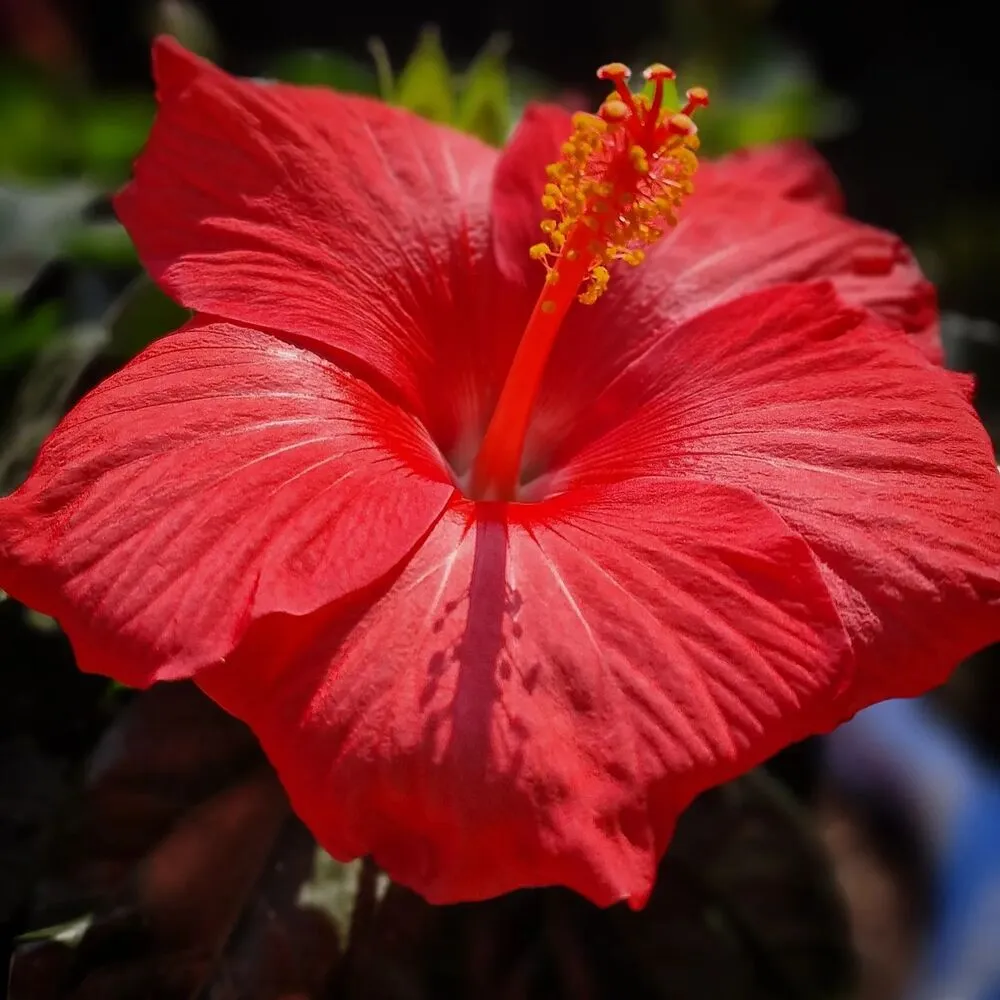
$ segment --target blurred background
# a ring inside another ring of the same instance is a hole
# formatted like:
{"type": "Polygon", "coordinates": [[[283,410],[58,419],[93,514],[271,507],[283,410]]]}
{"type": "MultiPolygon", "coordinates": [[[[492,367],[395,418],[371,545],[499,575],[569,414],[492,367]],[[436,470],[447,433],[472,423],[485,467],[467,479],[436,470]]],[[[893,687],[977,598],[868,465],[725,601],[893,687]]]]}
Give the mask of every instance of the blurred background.
{"type": "MultiPolygon", "coordinates": [[[[949,685],[923,700],[876,706],[827,739],[792,748],[751,777],[705,797],[685,817],[650,907],[641,914],[596,910],[566,893],[536,890],[478,906],[433,908],[383,879],[369,864],[339,865],[323,855],[288,811],[281,792],[247,732],[183,684],[142,696],[78,672],[56,624],[0,596],[0,945],[11,997],[39,1000],[61,997],[486,997],[855,998],[859,1000],[999,1000],[1000,988],[1000,675],[992,649],[961,667],[949,685]]],[[[234,72],[375,94],[501,145],[529,99],[557,100],[587,108],[599,95],[593,69],[606,61],[665,62],[679,69],[681,85],[705,84],[714,100],[700,124],[710,154],[790,138],[810,139],[831,162],[845,190],[850,215],[902,234],[940,291],[948,365],[978,375],[977,405],[995,441],[1000,431],[1000,155],[995,40],[978,1],[884,0],[651,0],[615,5],[530,0],[339,4],[288,0],[254,9],[231,0],[0,0],[0,494],[18,485],[44,436],[77,397],[185,316],[147,281],[105,197],[125,180],[154,114],[147,56],[152,35],[165,31],[234,72]]]]}

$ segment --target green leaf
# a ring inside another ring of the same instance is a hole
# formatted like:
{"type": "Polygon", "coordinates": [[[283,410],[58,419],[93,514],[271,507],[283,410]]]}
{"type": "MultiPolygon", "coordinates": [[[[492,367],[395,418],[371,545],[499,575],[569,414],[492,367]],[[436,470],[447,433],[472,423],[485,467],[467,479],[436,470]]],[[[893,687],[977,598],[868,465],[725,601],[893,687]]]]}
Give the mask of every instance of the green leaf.
{"type": "Polygon", "coordinates": [[[55,178],[69,173],[75,163],[75,138],[69,107],[57,98],[57,92],[51,83],[29,68],[15,65],[0,66],[0,158],[0,177],[36,180],[55,178]]]}
{"type": "Polygon", "coordinates": [[[439,30],[435,27],[428,27],[422,32],[417,45],[399,76],[393,98],[394,102],[430,120],[443,123],[453,123],[455,115],[455,99],[452,74],[441,44],[439,30]]]}
{"type": "Polygon", "coordinates": [[[62,320],[62,308],[59,302],[47,302],[26,316],[16,316],[12,308],[4,308],[0,313],[0,368],[9,367],[34,355],[55,337],[62,320]]]}
{"type": "Polygon", "coordinates": [[[105,95],[94,100],[83,109],[78,134],[82,170],[89,177],[115,185],[127,179],[133,161],[146,141],[156,109],[152,101],[143,95],[105,95]]]}
{"type": "Polygon", "coordinates": [[[459,128],[476,136],[493,145],[500,146],[506,139],[511,127],[511,98],[509,81],[504,59],[509,42],[505,36],[497,36],[489,42],[464,75],[454,123],[459,128]]]}
{"type": "Polygon", "coordinates": [[[382,100],[390,103],[394,100],[395,88],[395,81],[390,59],[387,48],[381,38],[373,37],[368,41],[368,48],[373,60],[377,83],[377,91],[382,100]]]}
{"type": "Polygon", "coordinates": [[[82,916],[57,924],[27,932],[20,935],[16,940],[17,944],[39,941],[54,941],[74,947],[80,943],[93,922],[93,913],[88,913],[82,916]]]}
{"type": "Polygon", "coordinates": [[[267,75],[279,80],[300,85],[325,86],[340,91],[375,95],[379,92],[377,75],[373,69],[350,57],[337,52],[325,50],[299,50],[283,54],[270,65],[267,75]]]}

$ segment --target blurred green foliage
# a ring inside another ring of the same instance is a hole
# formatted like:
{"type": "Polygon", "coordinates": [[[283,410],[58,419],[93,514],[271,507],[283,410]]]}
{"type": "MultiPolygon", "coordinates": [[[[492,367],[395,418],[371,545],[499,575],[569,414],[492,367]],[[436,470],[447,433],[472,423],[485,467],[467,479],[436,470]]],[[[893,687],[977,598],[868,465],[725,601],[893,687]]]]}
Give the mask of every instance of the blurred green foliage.
{"type": "MultiPolygon", "coordinates": [[[[381,61],[385,67],[381,75],[382,99],[403,106],[430,120],[445,123],[453,122],[455,114],[455,89],[452,71],[442,47],[439,32],[432,28],[423,32],[409,59],[396,80],[392,79],[391,69],[383,52],[381,61]]],[[[382,46],[375,46],[375,52],[379,52],[382,46]]]]}
{"type": "Polygon", "coordinates": [[[289,83],[307,86],[323,86],[339,91],[375,95],[379,92],[375,70],[373,66],[337,52],[326,50],[297,50],[280,54],[268,67],[266,76],[289,83]]]}
{"type": "Polygon", "coordinates": [[[0,147],[0,181],[11,179],[36,182],[63,179],[87,179],[97,184],[115,185],[127,178],[132,160],[141,147],[152,120],[154,109],[153,96],[141,93],[97,94],[75,85],[73,81],[46,77],[37,69],[14,63],[0,66],[0,133],[5,138],[0,147]]]}
{"type": "Polygon", "coordinates": [[[703,57],[685,63],[682,68],[683,77],[690,85],[696,83],[709,88],[712,104],[699,113],[700,134],[706,155],[719,155],[732,150],[796,138],[816,139],[837,134],[849,122],[849,110],[846,105],[821,87],[807,64],[793,54],[779,50],[770,52],[768,57],[737,69],[703,57]]]}
{"type": "Polygon", "coordinates": [[[285,53],[270,65],[268,75],[283,81],[303,85],[320,85],[343,91],[371,95],[408,109],[432,121],[451,125],[475,135],[494,145],[502,145],[512,126],[510,75],[505,60],[508,43],[504,36],[493,37],[465,71],[457,71],[447,59],[438,29],[429,27],[422,32],[409,58],[396,76],[389,55],[381,39],[372,39],[369,45],[373,63],[368,66],[340,53],[316,50],[285,53]]]}

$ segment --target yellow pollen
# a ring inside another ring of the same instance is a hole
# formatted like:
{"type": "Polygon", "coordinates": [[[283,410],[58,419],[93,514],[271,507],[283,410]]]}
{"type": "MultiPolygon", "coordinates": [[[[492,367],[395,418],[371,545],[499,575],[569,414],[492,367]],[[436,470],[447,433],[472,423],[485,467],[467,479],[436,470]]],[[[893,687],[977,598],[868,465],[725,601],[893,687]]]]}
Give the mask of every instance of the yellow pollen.
{"type": "Polygon", "coordinates": [[[603,119],[613,121],[621,120],[627,117],[629,112],[627,107],[616,95],[608,98],[601,107],[600,112],[603,119]]]}
{"type": "Polygon", "coordinates": [[[606,288],[611,277],[605,265],[617,260],[635,266],[644,259],[644,250],[677,223],[677,211],[694,188],[691,180],[697,168],[698,130],[690,115],[709,102],[706,89],[697,86],[687,91],[687,104],[680,112],[663,108],[663,82],[675,79],[674,70],[658,62],[645,69],[643,78],[656,84],[652,95],[631,93],[626,86],[631,71],[623,63],[610,63],[599,68],[597,75],[615,86],[596,114],[578,113],[572,117],[572,134],[561,146],[561,158],[546,168],[547,181],[542,196],[542,207],[552,215],[540,224],[548,243],[532,246],[531,257],[545,263],[551,285],[562,261],[575,262],[582,252],[587,266],[578,297],[582,303],[594,303],[606,288]]]}

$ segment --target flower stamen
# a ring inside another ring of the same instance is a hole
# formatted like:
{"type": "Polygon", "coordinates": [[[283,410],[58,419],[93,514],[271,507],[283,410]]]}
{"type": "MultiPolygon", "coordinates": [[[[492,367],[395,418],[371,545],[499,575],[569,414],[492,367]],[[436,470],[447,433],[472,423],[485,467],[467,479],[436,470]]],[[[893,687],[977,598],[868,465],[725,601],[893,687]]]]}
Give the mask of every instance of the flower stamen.
{"type": "Polygon", "coordinates": [[[707,91],[699,87],[688,90],[685,108],[678,113],[663,107],[665,82],[676,78],[673,70],[659,62],[646,68],[643,76],[654,84],[652,97],[628,90],[629,68],[619,62],[599,67],[597,76],[615,86],[596,114],[580,113],[573,116],[571,134],[562,146],[560,159],[549,166],[541,201],[549,216],[540,223],[545,239],[531,247],[530,256],[544,265],[547,278],[519,345],[473,469],[471,493],[478,498],[516,499],[523,447],[533,405],[558,329],[575,298],[587,306],[597,302],[612,278],[608,266],[617,260],[633,266],[642,262],[646,249],[677,223],[676,211],[693,189],[691,179],[697,167],[698,132],[691,115],[708,101],[707,91]]]}

